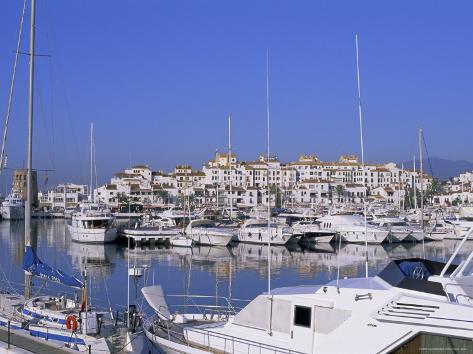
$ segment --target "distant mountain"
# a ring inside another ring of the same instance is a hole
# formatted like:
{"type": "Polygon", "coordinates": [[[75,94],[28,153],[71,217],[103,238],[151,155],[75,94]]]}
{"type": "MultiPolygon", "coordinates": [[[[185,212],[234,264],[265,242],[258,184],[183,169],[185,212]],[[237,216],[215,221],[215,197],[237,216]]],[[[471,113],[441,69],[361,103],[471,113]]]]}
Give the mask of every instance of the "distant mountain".
{"type": "MultiPolygon", "coordinates": [[[[469,171],[473,171],[473,163],[465,160],[451,160],[434,157],[430,158],[430,165],[428,159],[424,159],[423,164],[424,171],[429,174],[433,174],[433,176],[443,181],[447,180],[451,177],[456,177],[461,173],[469,171]]],[[[410,161],[404,162],[404,168],[409,169],[413,169],[413,164],[412,160],[410,161]]],[[[416,169],[419,170],[420,166],[419,159],[416,162],[416,169]]],[[[400,162],[397,166],[401,166],[400,162]]]]}

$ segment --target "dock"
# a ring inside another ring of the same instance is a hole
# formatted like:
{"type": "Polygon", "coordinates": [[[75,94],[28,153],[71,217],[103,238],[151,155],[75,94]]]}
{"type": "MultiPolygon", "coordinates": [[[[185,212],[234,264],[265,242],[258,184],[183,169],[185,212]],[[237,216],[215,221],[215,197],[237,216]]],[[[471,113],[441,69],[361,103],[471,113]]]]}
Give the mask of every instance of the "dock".
{"type": "Polygon", "coordinates": [[[38,339],[29,335],[28,333],[22,333],[18,331],[10,331],[10,350],[7,349],[8,345],[8,330],[4,328],[0,328],[0,349],[1,352],[8,351],[8,352],[17,353],[58,354],[64,354],[77,353],[77,351],[58,346],[59,344],[48,342],[42,339],[38,339]]]}

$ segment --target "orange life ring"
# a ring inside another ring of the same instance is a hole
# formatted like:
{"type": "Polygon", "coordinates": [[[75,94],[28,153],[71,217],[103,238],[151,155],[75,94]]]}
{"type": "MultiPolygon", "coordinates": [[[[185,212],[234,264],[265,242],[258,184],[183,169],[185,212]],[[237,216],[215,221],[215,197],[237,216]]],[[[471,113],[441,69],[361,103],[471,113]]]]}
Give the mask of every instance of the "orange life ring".
{"type": "Polygon", "coordinates": [[[73,315],[68,315],[66,318],[66,327],[68,330],[72,330],[74,333],[77,329],[77,320],[75,316],[73,315]]]}

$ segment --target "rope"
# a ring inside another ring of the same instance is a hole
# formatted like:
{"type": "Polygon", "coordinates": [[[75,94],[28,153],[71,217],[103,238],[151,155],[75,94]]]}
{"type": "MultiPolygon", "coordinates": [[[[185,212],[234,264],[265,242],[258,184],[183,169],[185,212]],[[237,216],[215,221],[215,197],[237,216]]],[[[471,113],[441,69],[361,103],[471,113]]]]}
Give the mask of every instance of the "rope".
{"type": "Polygon", "coordinates": [[[426,144],[424,135],[422,133],[422,138],[424,146],[428,160],[430,171],[433,178],[434,175],[431,163],[430,157],[427,149],[427,145],[426,144]]]}
{"type": "Polygon", "coordinates": [[[21,19],[17,44],[15,55],[15,59],[13,67],[13,71],[10,89],[8,105],[5,121],[5,125],[3,134],[3,138],[1,151],[0,156],[0,174],[3,167],[5,152],[5,148],[8,130],[8,126],[10,118],[11,106],[12,104],[14,87],[16,75],[16,70],[19,56],[24,19],[26,9],[26,5],[27,1],[24,0],[21,19]]]}

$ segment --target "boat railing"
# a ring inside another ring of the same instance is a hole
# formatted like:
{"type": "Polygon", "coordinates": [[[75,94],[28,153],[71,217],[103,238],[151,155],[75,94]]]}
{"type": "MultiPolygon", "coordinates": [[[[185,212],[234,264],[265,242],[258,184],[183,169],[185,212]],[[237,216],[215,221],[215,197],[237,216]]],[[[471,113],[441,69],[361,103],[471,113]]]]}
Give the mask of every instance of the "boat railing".
{"type": "Polygon", "coordinates": [[[240,311],[244,306],[250,302],[250,300],[237,299],[220,296],[200,295],[190,295],[181,294],[177,295],[167,295],[168,298],[179,298],[184,300],[184,304],[173,304],[169,307],[176,308],[185,309],[187,314],[189,309],[196,309],[199,313],[205,317],[208,315],[222,317],[222,316],[227,317],[234,315],[240,311]],[[207,303],[202,303],[204,301],[207,303]]]}
{"type": "Polygon", "coordinates": [[[458,298],[463,298],[467,299],[467,301],[471,303],[473,301],[473,297],[471,295],[465,294],[452,294],[450,295],[447,290],[447,288],[452,287],[457,287],[461,289],[462,290],[464,290],[464,288],[469,288],[473,289],[473,285],[467,284],[450,283],[446,283],[443,287],[449,301],[452,302],[453,298],[457,302],[458,302],[458,298]]]}
{"type": "MultiPolygon", "coordinates": [[[[171,329],[175,324],[168,321],[159,321],[161,325],[160,328],[165,334],[167,339],[171,341],[178,339],[184,345],[201,349],[206,349],[210,351],[217,351],[224,354],[229,353],[263,353],[261,352],[279,354],[303,354],[303,352],[280,347],[273,345],[254,341],[235,336],[218,333],[206,329],[191,327],[187,326],[178,330],[171,329]],[[203,342],[195,342],[189,339],[188,332],[190,332],[202,334],[203,342]]],[[[152,336],[158,336],[155,332],[155,318],[149,318],[144,323],[145,331],[151,332],[148,329],[153,328],[152,336]]]]}

